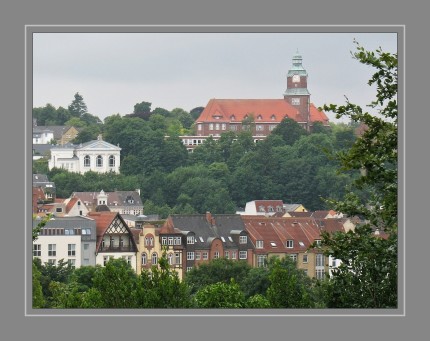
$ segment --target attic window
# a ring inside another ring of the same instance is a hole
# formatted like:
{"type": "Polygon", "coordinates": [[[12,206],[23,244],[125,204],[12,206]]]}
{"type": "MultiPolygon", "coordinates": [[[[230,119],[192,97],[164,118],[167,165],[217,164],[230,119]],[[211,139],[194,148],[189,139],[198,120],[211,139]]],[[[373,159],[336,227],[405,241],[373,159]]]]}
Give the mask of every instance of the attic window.
{"type": "Polygon", "coordinates": [[[233,242],[233,240],[231,236],[228,236],[229,241],[232,242],[233,242]]]}
{"type": "Polygon", "coordinates": [[[273,247],[277,247],[276,243],[274,242],[270,242],[271,246],[273,247]]]}
{"type": "Polygon", "coordinates": [[[257,118],[258,120],[262,120],[262,116],[260,115],[258,115],[257,118]]]}
{"type": "Polygon", "coordinates": [[[276,118],[276,116],[274,115],[273,116],[272,114],[271,119],[273,122],[276,118]]]}
{"type": "Polygon", "coordinates": [[[226,241],[224,237],[223,236],[220,237],[222,241],[223,242],[225,243],[226,241]]]}
{"type": "Polygon", "coordinates": [[[299,245],[302,247],[304,247],[305,246],[303,242],[301,241],[299,241],[299,245]]]}
{"type": "Polygon", "coordinates": [[[264,206],[260,205],[262,206],[259,206],[259,212],[265,212],[265,210],[264,206]]]}
{"type": "Polygon", "coordinates": [[[202,242],[203,244],[204,241],[202,237],[200,235],[199,239],[201,243],[202,242]]]}
{"type": "Polygon", "coordinates": [[[235,116],[233,115],[231,115],[230,118],[231,121],[235,121],[235,116]]]}

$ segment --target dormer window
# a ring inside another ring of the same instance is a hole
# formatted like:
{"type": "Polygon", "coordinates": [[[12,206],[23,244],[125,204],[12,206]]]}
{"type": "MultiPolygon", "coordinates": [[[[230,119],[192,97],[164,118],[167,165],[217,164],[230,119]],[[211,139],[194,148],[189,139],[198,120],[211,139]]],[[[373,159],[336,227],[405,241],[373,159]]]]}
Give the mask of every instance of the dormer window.
{"type": "Polygon", "coordinates": [[[276,116],[274,115],[273,116],[272,114],[271,119],[273,122],[276,118],[276,116]]]}
{"type": "Polygon", "coordinates": [[[262,116],[260,115],[258,115],[257,118],[257,120],[262,120],[262,116]]]}
{"type": "Polygon", "coordinates": [[[236,117],[235,119],[235,115],[231,115],[230,118],[231,121],[235,121],[236,117]]]}

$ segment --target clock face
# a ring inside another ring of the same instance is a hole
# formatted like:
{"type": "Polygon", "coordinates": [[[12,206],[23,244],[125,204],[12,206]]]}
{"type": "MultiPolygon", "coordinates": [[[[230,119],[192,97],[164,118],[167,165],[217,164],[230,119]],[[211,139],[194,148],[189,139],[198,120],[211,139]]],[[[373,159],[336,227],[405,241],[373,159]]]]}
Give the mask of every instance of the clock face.
{"type": "Polygon", "coordinates": [[[298,75],[293,75],[292,80],[294,82],[300,82],[300,76],[298,75]]]}

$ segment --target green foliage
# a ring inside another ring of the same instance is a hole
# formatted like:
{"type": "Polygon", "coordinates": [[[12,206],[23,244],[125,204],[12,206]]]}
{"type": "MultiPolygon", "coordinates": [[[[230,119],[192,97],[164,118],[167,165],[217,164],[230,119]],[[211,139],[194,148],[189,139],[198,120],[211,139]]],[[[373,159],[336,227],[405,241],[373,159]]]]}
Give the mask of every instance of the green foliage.
{"type": "Polygon", "coordinates": [[[102,126],[93,124],[84,127],[79,132],[75,139],[71,142],[75,144],[84,143],[92,140],[96,140],[98,136],[102,131],[101,127],[102,126]]]}
{"type": "Polygon", "coordinates": [[[189,290],[185,283],[180,280],[176,271],[172,271],[169,266],[165,251],[159,261],[159,267],[153,266],[150,272],[144,270],[138,278],[136,290],[133,294],[133,299],[137,308],[189,308],[191,305],[191,299],[189,290]]]}
{"type": "Polygon", "coordinates": [[[254,296],[259,295],[265,295],[270,285],[269,275],[271,270],[267,267],[258,267],[256,268],[251,268],[245,277],[240,281],[241,288],[244,293],[246,298],[248,299],[254,296]]]}
{"type": "Polygon", "coordinates": [[[235,261],[223,258],[218,258],[202,264],[197,267],[192,268],[187,274],[185,278],[185,281],[190,288],[191,293],[195,293],[203,288],[203,287],[220,282],[228,284],[232,278],[236,283],[240,283],[247,275],[251,268],[245,261],[235,261]]]}
{"type": "Polygon", "coordinates": [[[73,126],[77,128],[81,128],[86,126],[86,123],[78,117],[72,117],[66,122],[65,123],[66,126],[73,126]]]}
{"type": "Polygon", "coordinates": [[[32,266],[32,307],[36,309],[37,308],[43,308],[45,305],[45,300],[43,295],[42,286],[40,282],[41,273],[35,263],[33,261],[32,266]]]}
{"type": "Polygon", "coordinates": [[[57,110],[52,104],[47,104],[45,107],[33,108],[32,113],[33,119],[36,119],[38,126],[47,126],[64,125],[71,117],[71,115],[67,109],[60,107],[57,110]]]}
{"type": "Polygon", "coordinates": [[[397,239],[393,233],[386,239],[372,235],[370,226],[364,225],[356,228],[355,232],[339,233],[331,236],[324,232],[323,239],[324,244],[327,248],[327,255],[330,251],[332,256],[342,261],[341,265],[333,270],[332,289],[328,303],[329,307],[344,308],[395,308],[397,304],[397,239]]]}
{"type": "Polygon", "coordinates": [[[368,106],[378,111],[377,116],[363,111],[362,108],[347,101],[345,106],[327,105],[323,109],[335,112],[338,118],[346,116],[356,123],[364,123],[367,128],[362,136],[354,141],[350,148],[339,152],[337,155],[344,171],[365,171],[353,183],[354,192],[349,193],[341,200],[328,200],[329,204],[336,210],[352,216],[357,215],[365,219],[366,224],[356,227],[355,233],[349,232],[345,234],[324,234],[322,241],[326,248],[326,254],[331,254],[342,261],[342,265],[333,273],[330,307],[371,308],[393,308],[397,306],[397,180],[397,55],[383,52],[380,48],[373,52],[367,51],[357,43],[357,50],[353,55],[358,61],[377,69],[367,85],[376,85],[376,99],[368,106]],[[379,236],[373,234],[374,229],[379,229],[383,235],[379,236]],[[360,196],[359,191],[366,191],[368,196],[360,196]]]}
{"type": "Polygon", "coordinates": [[[272,265],[269,277],[271,283],[267,291],[267,298],[272,308],[312,308],[316,305],[313,300],[311,287],[309,277],[303,273],[303,271],[297,269],[294,262],[293,262],[286,257],[281,261],[277,258],[272,265]]]}
{"type": "Polygon", "coordinates": [[[271,305],[268,299],[264,296],[260,294],[256,294],[256,295],[250,297],[246,300],[245,304],[245,308],[252,309],[258,309],[271,308],[271,305]]]}
{"type": "Polygon", "coordinates": [[[196,306],[199,308],[245,308],[245,297],[238,284],[232,279],[228,282],[230,283],[220,282],[208,285],[198,290],[194,297],[196,306]]]}
{"type": "Polygon", "coordinates": [[[303,136],[307,134],[306,130],[301,127],[295,120],[288,118],[284,118],[276,127],[272,132],[270,136],[280,136],[287,145],[293,145],[297,141],[303,136]]]}
{"type": "MultiPolygon", "coordinates": [[[[34,227],[32,229],[32,239],[33,241],[37,240],[41,230],[51,218],[52,216],[51,214],[47,214],[45,217],[41,218],[40,222],[34,227]]],[[[33,216],[33,220],[35,220],[37,216],[33,216]]]]}
{"type": "Polygon", "coordinates": [[[107,263],[105,267],[99,269],[95,272],[93,288],[100,292],[102,303],[102,307],[107,308],[135,308],[135,303],[132,297],[132,292],[136,290],[137,282],[137,278],[136,274],[129,264],[123,259],[110,259],[107,263]]]}
{"type": "Polygon", "coordinates": [[[48,263],[42,264],[39,258],[34,258],[33,263],[35,267],[40,274],[39,280],[42,289],[42,293],[45,300],[45,307],[51,307],[53,303],[53,293],[50,286],[51,282],[55,282],[67,284],[69,282],[72,271],[73,273],[73,268],[69,266],[67,262],[64,262],[64,260],[60,260],[57,265],[55,265],[48,263]]]}
{"type": "Polygon", "coordinates": [[[74,96],[74,99],[68,107],[68,110],[71,116],[77,118],[82,118],[83,115],[87,113],[87,107],[84,101],[82,96],[77,92],[74,96]]]}

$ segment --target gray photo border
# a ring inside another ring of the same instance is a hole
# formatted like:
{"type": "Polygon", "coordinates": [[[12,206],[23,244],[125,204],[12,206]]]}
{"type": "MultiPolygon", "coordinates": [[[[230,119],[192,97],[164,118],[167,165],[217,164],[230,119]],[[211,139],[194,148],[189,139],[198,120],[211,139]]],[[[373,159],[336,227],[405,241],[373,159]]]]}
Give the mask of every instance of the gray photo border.
{"type": "MultiPolygon", "coordinates": [[[[119,26],[51,25],[26,25],[26,113],[25,118],[26,138],[31,137],[32,122],[31,118],[32,106],[32,34],[37,33],[101,33],[105,32],[126,33],[164,32],[199,33],[223,32],[228,33],[247,33],[251,32],[268,33],[379,33],[396,33],[398,38],[399,74],[399,139],[401,143],[399,157],[404,161],[404,77],[405,27],[401,25],[387,26],[300,26],[278,25],[142,25],[119,26]]],[[[132,310],[100,309],[71,310],[63,309],[31,309],[31,267],[31,241],[30,233],[31,219],[31,157],[32,143],[31,139],[26,139],[26,163],[25,168],[27,172],[26,180],[27,200],[26,212],[28,212],[25,231],[26,235],[25,259],[26,271],[26,316],[35,316],[39,315],[52,316],[266,316],[366,316],[405,316],[405,277],[404,266],[405,260],[404,207],[405,201],[399,201],[399,303],[398,309],[341,309],[337,310],[329,309],[317,309],[313,310],[299,309],[285,309],[279,310],[273,309],[259,310],[243,309],[239,311],[222,309],[214,310],[209,309],[197,310],[192,309],[186,310],[181,309],[175,310],[151,309],[132,310]]],[[[404,198],[404,169],[399,167],[399,198],[404,198]]]]}
{"type": "Polygon", "coordinates": [[[427,287],[429,277],[425,264],[429,232],[424,215],[428,210],[427,140],[429,116],[425,112],[427,97],[425,93],[428,77],[428,21],[429,5],[425,2],[392,2],[388,0],[365,0],[347,3],[340,0],[289,2],[278,0],[259,1],[255,0],[222,0],[207,2],[199,0],[160,0],[156,2],[129,0],[118,1],[110,0],[78,0],[60,3],[49,0],[17,0],[2,3],[0,14],[0,42],[2,46],[2,57],[0,61],[0,74],[2,113],[1,135],[2,164],[1,181],[3,192],[1,209],[2,217],[2,270],[0,330],[5,339],[16,340],[35,339],[73,341],[79,338],[98,340],[132,339],[159,340],[176,339],[218,341],[222,339],[255,340],[272,338],[308,340],[314,338],[334,340],[388,340],[421,339],[427,330],[429,309],[427,287]],[[407,226],[408,234],[402,245],[407,245],[408,258],[403,260],[408,285],[403,287],[405,294],[405,316],[362,316],[358,317],[316,316],[297,316],[191,317],[183,316],[165,317],[115,316],[109,317],[87,316],[26,316],[25,293],[25,257],[19,245],[27,246],[23,228],[29,221],[22,213],[22,201],[28,194],[24,184],[28,182],[25,166],[25,135],[28,129],[25,125],[25,53],[26,25],[45,25],[60,26],[66,24],[93,25],[130,25],[141,24],[156,25],[173,23],[201,25],[210,24],[246,24],[250,25],[285,24],[302,26],[314,24],[343,26],[350,25],[403,25],[408,38],[404,53],[403,65],[405,72],[399,79],[399,84],[405,84],[403,106],[404,111],[403,128],[399,134],[403,141],[404,164],[399,169],[399,175],[405,179],[405,186],[400,194],[405,211],[398,216],[407,226]]]}

